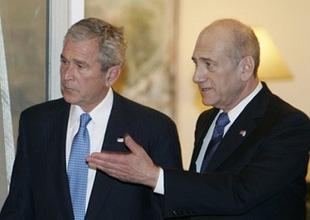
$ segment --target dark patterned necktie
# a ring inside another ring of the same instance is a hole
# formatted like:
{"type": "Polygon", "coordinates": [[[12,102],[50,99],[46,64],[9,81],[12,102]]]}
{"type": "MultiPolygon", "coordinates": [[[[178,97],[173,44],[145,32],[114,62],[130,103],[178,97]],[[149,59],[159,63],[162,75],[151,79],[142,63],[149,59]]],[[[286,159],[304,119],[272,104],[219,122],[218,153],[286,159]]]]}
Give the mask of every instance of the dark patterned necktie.
{"type": "Polygon", "coordinates": [[[226,125],[230,122],[229,118],[226,112],[222,112],[217,119],[216,122],[212,136],[205,153],[204,158],[202,163],[200,173],[205,172],[210,161],[213,155],[217,149],[223,137],[224,129],[226,125]]]}

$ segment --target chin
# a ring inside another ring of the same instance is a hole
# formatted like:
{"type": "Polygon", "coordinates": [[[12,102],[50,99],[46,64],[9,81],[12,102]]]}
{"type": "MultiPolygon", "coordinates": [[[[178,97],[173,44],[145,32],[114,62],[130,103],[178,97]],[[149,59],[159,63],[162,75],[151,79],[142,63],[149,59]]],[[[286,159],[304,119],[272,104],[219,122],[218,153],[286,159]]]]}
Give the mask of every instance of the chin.
{"type": "Polygon", "coordinates": [[[202,103],[207,106],[214,106],[215,102],[213,101],[208,98],[202,98],[202,103]]]}
{"type": "Polygon", "coordinates": [[[73,96],[68,95],[64,93],[63,96],[64,100],[69,103],[72,104],[74,104],[78,102],[73,96]]]}

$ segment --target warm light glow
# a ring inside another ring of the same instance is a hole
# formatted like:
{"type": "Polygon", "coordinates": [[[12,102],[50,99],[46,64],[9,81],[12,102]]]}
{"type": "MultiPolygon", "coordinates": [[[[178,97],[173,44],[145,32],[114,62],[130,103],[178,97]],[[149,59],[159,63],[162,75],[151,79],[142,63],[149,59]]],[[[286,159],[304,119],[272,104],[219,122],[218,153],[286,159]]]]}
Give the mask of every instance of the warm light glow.
{"type": "Polygon", "coordinates": [[[287,79],[292,78],[292,76],[287,66],[281,56],[277,48],[268,32],[264,28],[260,27],[254,27],[253,29],[259,41],[260,45],[260,54],[261,52],[260,61],[260,65],[258,71],[258,75],[261,80],[278,79],[287,79]]]}

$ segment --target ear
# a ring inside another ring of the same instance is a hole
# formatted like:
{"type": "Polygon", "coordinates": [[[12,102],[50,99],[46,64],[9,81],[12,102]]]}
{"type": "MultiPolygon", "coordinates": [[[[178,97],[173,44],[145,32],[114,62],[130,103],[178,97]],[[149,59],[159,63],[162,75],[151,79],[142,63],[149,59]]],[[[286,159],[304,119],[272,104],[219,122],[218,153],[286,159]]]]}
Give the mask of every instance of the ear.
{"type": "Polygon", "coordinates": [[[113,66],[108,69],[106,73],[106,80],[105,82],[107,87],[111,86],[116,82],[120,75],[121,71],[121,67],[118,65],[114,66],[113,66]]]}
{"type": "Polygon", "coordinates": [[[255,62],[252,56],[245,56],[239,63],[239,67],[241,71],[240,78],[242,81],[246,81],[249,80],[250,77],[254,76],[254,70],[255,62]]]}

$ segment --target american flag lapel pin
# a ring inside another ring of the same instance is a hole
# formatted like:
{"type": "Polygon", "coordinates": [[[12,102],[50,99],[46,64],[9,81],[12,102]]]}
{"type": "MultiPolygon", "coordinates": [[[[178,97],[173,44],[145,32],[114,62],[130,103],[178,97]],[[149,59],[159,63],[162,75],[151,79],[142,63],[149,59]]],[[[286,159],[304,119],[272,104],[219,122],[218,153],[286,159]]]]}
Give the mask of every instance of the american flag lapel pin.
{"type": "Polygon", "coordinates": [[[123,143],[124,142],[124,138],[120,137],[118,138],[117,139],[118,144],[119,143],[123,143]]]}
{"type": "Polygon", "coordinates": [[[238,133],[243,137],[247,136],[246,135],[246,130],[242,130],[238,133]]]}

